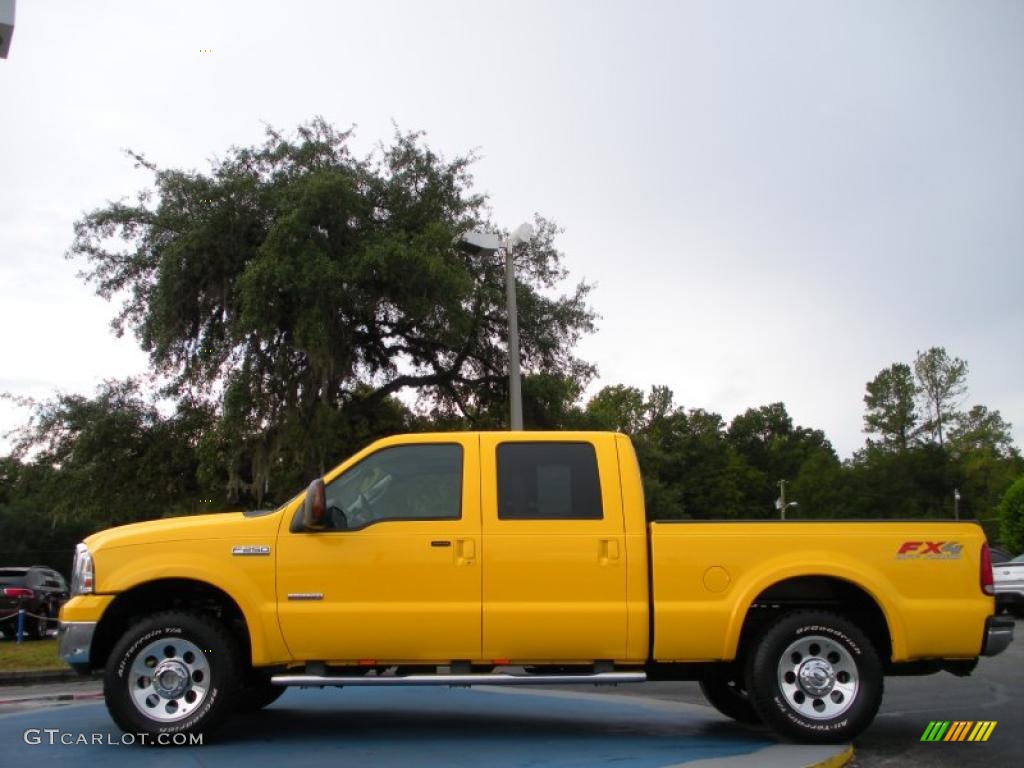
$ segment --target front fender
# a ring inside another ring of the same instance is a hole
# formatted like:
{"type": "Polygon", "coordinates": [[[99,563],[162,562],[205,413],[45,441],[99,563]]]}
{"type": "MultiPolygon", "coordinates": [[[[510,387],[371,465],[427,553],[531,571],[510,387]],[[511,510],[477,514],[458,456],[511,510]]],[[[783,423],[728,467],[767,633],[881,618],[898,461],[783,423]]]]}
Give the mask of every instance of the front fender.
{"type": "Polygon", "coordinates": [[[248,541],[232,539],[175,542],[173,548],[161,543],[139,544],[100,551],[95,554],[98,586],[104,594],[125,592],[154,581],[166,579],[184,579],[206,583],[224,592],[237,604],[245,619],[249,632],[253,664],[260,665],[291,661],[277,619],[273,554],[238,556],[231,554],[236,545],[265,545],[266,541],[248,541]]]}

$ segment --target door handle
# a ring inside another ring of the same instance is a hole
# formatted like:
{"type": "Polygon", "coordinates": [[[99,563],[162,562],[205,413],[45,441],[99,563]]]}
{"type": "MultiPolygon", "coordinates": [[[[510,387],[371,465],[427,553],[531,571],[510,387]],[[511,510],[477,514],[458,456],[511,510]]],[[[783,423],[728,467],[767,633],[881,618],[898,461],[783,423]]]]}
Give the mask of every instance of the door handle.
{"type": "Polygon", "coordinates": [[[599,560],[602,565],[614,560],[618,560],[620,555],[619,547],[619,543],[617,539],[601,539],[599,549],[599,560]]]}
{"type": "Polygon", "coordinates": [[[471,565],[475,558],[475,541],[472,539],[458,539],[456,550],[456,561],[458,565],[471,565]]]}
{"type": "Polygon", "coordinates": [[[434,540],[430,542],[430,546],[436,548],[451,547],[451,541],[445,540],[434,540]]]}

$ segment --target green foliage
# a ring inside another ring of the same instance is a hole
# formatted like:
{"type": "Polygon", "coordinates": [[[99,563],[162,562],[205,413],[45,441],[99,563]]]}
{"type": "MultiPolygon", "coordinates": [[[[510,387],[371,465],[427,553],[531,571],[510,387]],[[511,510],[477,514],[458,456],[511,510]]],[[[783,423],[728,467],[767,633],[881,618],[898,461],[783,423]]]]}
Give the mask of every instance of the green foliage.
{"type": "Polygon", "coordinates": [[[636,388],[619,385],[603,387],[588,403],[585,409],[585,417],[593,429],[621,432],[628,435],[638,435],[650,426],[651,408],[642,391],[636,388]]]}
{"type": "Polygon", "coordinates": [[[999,522],[999,541],[1014,552],[1024,551],[1024,475],[1015,481],[1009,488],[998,505],[997,514],[999,522]]]}
{"type": "Polygon", "coordinates": [[[977,404],[965,413],[959,407],[967,392],[967,362],[949,355],[941,346],[917,354],[913,367],[899,362],[882,371],[866,386],[865,432],[879,435],[879,441],[869,439],[867,447],[851,460],[845,486],[851,500],[845,505],[850,515],[953,517],[953,494],[960,493],[959,516],[990,522],[998,499],[1024,468],[1024,464],[1012,442],[1010,425],[996,412],[977,404]]]}
{"type": "Polygon", "coordinates": [[[925,352],[918,352],[913,365],[918,384],[918,391],[921,397],[926,418],[923,427],[940,446],[944,445],[945,432],[956,419],[958,406],[966,392],[967,363],[959,358],[950,357],[944,347],[933,347],[925,352]]]}
{"type": "Polygon", "coordinates": [[[992,411],[981,405],[974,405],[968,413],[957,414],[948,434],[948,444],[952,454],[960,456],[981,452],[988,452],[997,457],[1009,458],[1019,454],[1013,444],[1010,424],[1004,420],[998,410],[992,411]]]}
{"type": "Polygon", "coordinates": [[[867,410],[864,417],[866,433],[880,435],[880,446],[895,450],[907,450],[917,432],[919,420],[915,402],[917,390],[910,367],[902,363],[896,363],[881,372],[868,384],[864,400],[867,410]]]}
{"type": "MultiPolygon", "coordinates": [[[[195,398],[217,407],[219,422],[204,473],[227,472],[223,482],[233,499],[263,501],[272,477],[311,476],[357,447],[350,440],[377,431],[358,424],[382,409],[392,427],[395,407],[381,403],[406,388],[413,389],[425,412],[482,426],[495,426],[496,405],[506,393],[505,301],[501,260],[465,254],[454,243],[464,230],[484,225],[484,197],[471,192],[470,156],[447,161],[429,149],[418,134],[397,134],[391,143],[365,159],[351,156],[348,136],[319,119],[300,127],[294,139],[270,129],[263,145],[232,149],[206,173],[160,169],[137,153],[134,160],[153,173],[155,189],[141,194],[136,204],[116,203],[92,212],[79,221],[69,255],[88,261],[87,278],[104,298],[126,296],[114,328],[134,332],[156,371],[168,380],[167,396],[195,398]]],[[[523,370],[535,376],[536,418],[546,423],[559,413],[551,398],[581,391],[594,369],[571,353],[577,340],[592,329],[594,315],[586,304],[589,287],[580,283],[570,295],[551,295],[567,274],[553,242],[559,230],[550,221],[535,217],[536,237],[515,248],[523,370]],[[543,394],[541,382],[565,381],[564,392],[543,394]]]]}
{"type": "Polygon", "coordinates": [[[139,395],[137,382],[106,382],[94,399],[65,394],[35,406],[31,420],[19,432],[14,455],[0,459],[0,562],[15,564],[46,564],[68,574],[74,543],[95,530],[121,523],[200,511],[204,495],[197,484],[196,463],[191,451],[204,419],[183,405],[176,416],[165,418],[139,395]]]}
{"type": "Polygon", "coordinates": [[[787,500],[797,500],[799,507],[787,511],[787,517],[791,519],[822,519],[839,518],[852,516],[850,508],[850,469],[844,467],[835,455],[825,451],[816,451],[801,466],[799,472],[787,490],[787,500]]]}
{"type": "Polygon", "coordinates": [[[166,417],[142,395],[136,380],[119,382],[109,381],[100,386],[97,396],[91,399],[76,395],[62,395],[36,406],[28,424],[20,430],[14,456],[6,460],[11,468],[8,494],[23,502],[28,498],[42,505],[50,519],[50,528],[83,523],[96,527],[200,511],[203,498],[209,497],[197,483],[197,463],[193,450],[214,417],[209,409],[184,399],[175,413],[166,417]]]}
{"type": "Polygon", "coordinates": [[[876,518],[885,519],[930,517],[953,519],[953,490],[958,485],[955,469],[949,465],[947,452],[937,445],[928,442],[897,453],[870,445],[850,462],[844,516],[859,518],[876,518]]]}
{"type": "MultiPolygon", "coordinates": [[[[835,453],[822,432],[794,425],[783,404],[777,403],[750,410],[736,417],[728,427],[720,415],[700,409],[685,409],[674,405],[671,389],[656,386],[647,397],[637,388],[609,385],[590,399],[583,412],[583,423],[587,428],[620,431],[632,437],[643,474],[647,511],[649,519],[762,519],[776,517],[774,505],[778,480],[798,478],[806,465],[839,466],[835,453]]],[[[808,515],[829,516],[828,508],[814,509],[814,502],[824,502],[825,497],[813,490],[807,473],[804,487],[811,505],[808,515]]]]}
{"type": "Polygon", "coordinates": [[[647,397],[639,389],[623,386],[609,386],[601,390],[589,401],[582,414],[582,426],[589,429],[620,431],[632,438],[643,474],[648,519],[735,517],[739,511],[739,493],[736,487],[737,469],[735,458],[724,440],[724,426],[720,416],[699,410],[686,411],[674,405],[672,391],[665,387],[654,387],[647,397]]]}
{"type": "MultiPolygon", "coordinates": [[[[754,409],[750,409],[734,418],[728,429],[728,440],[748,468],[744,487],[744,517],[769,518],[778,516],[774,506],[778,493],[778,481],[783,480],[792,481],[799,476],[804,465],[817,457],[824,457],[818,461],[837,461],[834,450],[822,431],[795,426],[783,403],[774,403],[754,409]]],[[[825,517],[825,511],[809,509],[797,510],[792,516],[816,515],[825,517]]],[[[788,499],[802,505],[808,502],[794,497],[788,499]]]]}
{"type": "MultiPolygon", "coordinates": [[[[580,381],[570,376],[548,373],[540,373],[524,377],[522,383],[524,425],[526,429],[547,430],[572,429],[581,424],[581,416],[577,403],[581,397],[583,388],[580,381]]],[[[508,396],[499,398],[502,417],[499,424],[507,421],[504,412],[508,410],[508,396]]]]}

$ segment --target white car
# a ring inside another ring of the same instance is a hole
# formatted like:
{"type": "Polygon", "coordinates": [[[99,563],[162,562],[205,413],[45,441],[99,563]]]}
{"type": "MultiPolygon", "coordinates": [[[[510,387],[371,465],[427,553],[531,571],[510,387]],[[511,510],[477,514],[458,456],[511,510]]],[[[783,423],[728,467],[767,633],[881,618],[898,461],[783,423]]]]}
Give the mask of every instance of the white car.
{"type": "Polygon", "coordinates": [[[996,602],[999,609],[1006,608],[1017,616],[1024,617],[1024,555],[1020,555],[1008,561],[993,565],[993,571],[996,602]]]}

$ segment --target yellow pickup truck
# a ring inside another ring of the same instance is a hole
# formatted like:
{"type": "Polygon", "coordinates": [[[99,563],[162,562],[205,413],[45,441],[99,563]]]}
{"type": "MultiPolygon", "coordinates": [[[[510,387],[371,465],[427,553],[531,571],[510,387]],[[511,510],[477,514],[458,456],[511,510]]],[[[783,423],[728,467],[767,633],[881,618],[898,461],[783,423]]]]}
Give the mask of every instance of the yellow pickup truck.
{"type": "Polygon", "coordinates": [[[995,617],[989,545],[977,524],[954,522],[646,522],[638,461],[627,437],[609,433],[502,432],[393,436],[370,445],[276,510],[159,520],[101,531],[78,545],[73,572],[73,597],[61,610],[60,653],[79,672],[105,668],[104,693],[109,712],[121,729],[137,734],[207,733],[234,710],[266,707],[288,686],[595,684],[697,679],[711,704],[737,721],[764,722],[786,737],[815,743],[849,739],[870,725],[882,698],[883,676],[946,671],[968,675],[982,655],[998,654],[1012,641],[1013,620],[995,617]]]}

